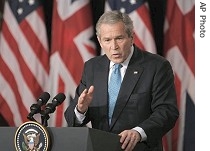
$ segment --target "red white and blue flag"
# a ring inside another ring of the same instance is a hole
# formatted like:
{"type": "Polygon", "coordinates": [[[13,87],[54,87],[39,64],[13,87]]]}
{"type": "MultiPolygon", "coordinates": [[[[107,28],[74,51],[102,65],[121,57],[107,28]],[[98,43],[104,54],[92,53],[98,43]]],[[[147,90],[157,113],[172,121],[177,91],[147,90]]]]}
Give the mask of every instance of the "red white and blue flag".
{"type": "Polygon", "coordinates": [[[43,7],[41,1],[37,0],[6,0],[5,4],[3,16],[2,29],[0,33],[0,114],[6,119],[7,123],[11,126],[20,126],[23,122],[27,121],[27,116],[30,110],[31,105],[36,102],[36,100],[42,92],[48,89],[49,65],[49,55],[45,24],[43,11],[43,7]]]}
{"type": "Polygon", "coordinates": [[[134,29],[135,35],[134,41],[137,46],[142,49],[153,53],[156,53],[156,48],[151,21],[150,12],[147,1],[143,0],[119,0],[121,1],[115,0],[107,0],[105,4],[105,11],[112,10],[118,10],[122,12],[122,13],[126,13],[129,14],[129,15],[133,21],[134,25],[134,29]]]}
{"type": "Polygon", "coordinates": [[[52,40],[50,62],[50,80],[51,88],[50,92],[55,95],[59,92],[64,92],[67,97],[66,101],[64,101],[62,105],[60,105],[50,119],[50,126],[65,126],[66,124],[63,114],[69,103],[70,98],[75,96],[74,95],[77,84],[79,84],[83,68],[84,62],[96,55],[96,46],[93,40],[92,40],[94,33],[90,0],[54,0],[53,16],[52,27],[52,40]]]}
{"type": "Polygon", "coordinates": [[[177,93],[178,104],[180,116],[173,130],[164,137],[164,146],[165,151],[191,151],[195,150],[195,36],[195,1],[193,0],[185,1],[187,0],[171,0],[167,2],[167,7],[164,30],[165,34],[164,51],[165,57],[169,60],[172,65],[175,75],[175,82],[177,93]]]}

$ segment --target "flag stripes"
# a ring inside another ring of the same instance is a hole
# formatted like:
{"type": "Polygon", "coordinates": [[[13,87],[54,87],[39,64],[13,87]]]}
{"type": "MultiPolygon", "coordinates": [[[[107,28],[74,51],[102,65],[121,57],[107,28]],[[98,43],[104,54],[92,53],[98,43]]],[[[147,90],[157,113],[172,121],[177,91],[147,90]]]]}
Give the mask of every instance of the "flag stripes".
{"type": "Polygon", "coordinates": [[[0,90],[0,95],[2,98],[2,104],[0,112],[8,122],[12,126],[18,126],[27,120],[27,116],[30,110],[30,107],[36,100],[41,93],[48,88],[49,70],[49,52],[48,48],[46,32],[44,20],[43,8],[40,1],[35,1],[28,3],[25,1],[9,0],[5,2],[2,26],[2,29],[0,35],[0,71],[1,83],[4,83],[0,90]],[[3,106],[5,106],[8,112],[3,112],[3,106]]]}
{"type": "Polygon", "coordinates": [[[77,1],[68,1],[54,0],[53,16],[52,25],[52,51],[50,57],[50,64],[51,94],[57,94],[59,91],[64,92],[67,97],[66,101],[61,105],[58,108],[55,112],[51,117],[50,124],[63,126],[67,125],[63,115],[65,110],[69,104],[71,99],[74,95],[77,84],[79,84],[83,69],[84,62],[91,58],[96,54],[95,45],[94,41],[91,40],[94,34],[91,7],[89,0],[77,1]]]}
{"type": "Polygon", "coordinates": [[[195,142],[193,141],[195,137],[195,125],[194,121],[195,105],[195,37],[194,39],[195,25],[194,20],[195,14],[195,8],[194,1],[172,0],[168,1],[166,14],[164,32],[165,32],[164,51],[165,56],[170,62],[173,68],[175,76],[175,82],[177,93],[178,106],[180,114],[180,116],[174,128],[164,139],[164,144],[172,144],[170,145],[165,145],[165,151],[191,151],[195,149],[195,142]],[[168,136],[171,135],[171,137],[168,136]]]}

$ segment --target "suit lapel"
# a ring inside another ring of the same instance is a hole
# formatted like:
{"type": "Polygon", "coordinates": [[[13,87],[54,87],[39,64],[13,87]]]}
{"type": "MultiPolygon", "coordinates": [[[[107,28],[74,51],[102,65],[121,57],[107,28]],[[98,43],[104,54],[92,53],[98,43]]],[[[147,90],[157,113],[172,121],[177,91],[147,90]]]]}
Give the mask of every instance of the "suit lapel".
{"type": "MultiPolygon", "coordinates": [[[[94,94],[96,94],[94,100],[95,100],[94,105],[96,102],[98,107],[99,105],[100,109],[99,112],[100,116],[105,117],[107,117],[108,113],[108,108],[107,110],[108,104],[107,105],[108,95],[108,91],[107,93],[108,87],[108,82],[109,66],[109,61],[107,57],[104,57],[96,66],[97,69],[95,70],[96,72],[94,74],[95,78],[94,76],[95,81],[94,82],[95,90],[94,94]]],[[[105,124],[108,130],[109,125],[108,122],[108,117],[107,120],[105,124]]]]}
{"type": "MultiPolygon", "coordinates": [[[[112,121],[110,126],[110,130],[112,128],[119,117],[121,113],[126,105],[128,100],[129,100],[130,95],[131,95],[134,88],[141,75],[143,71],[143,69],[140,64],[140,63],[142,60],[140,59],[143,59],[141,55],[141,57],[137,56],[142,53],[136,52],[134,52],[134,54],[131,59],[128,67],[125,74],[123,81],[121,85],[121,87],[117,100],[113,115],[112,121]]],[[[135,50],[138,51],[140,50],[135,50]]]]}

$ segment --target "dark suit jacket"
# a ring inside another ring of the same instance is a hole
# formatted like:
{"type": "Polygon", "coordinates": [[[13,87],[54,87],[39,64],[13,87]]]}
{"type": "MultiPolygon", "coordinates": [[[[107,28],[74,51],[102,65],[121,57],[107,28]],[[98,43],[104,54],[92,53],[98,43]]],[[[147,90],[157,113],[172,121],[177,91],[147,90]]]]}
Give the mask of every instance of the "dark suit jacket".
{"type": "Polygon", "coordinates": [[[138,143],[134,150],[142,151],[145,150],[158,151],[162,151],[162,136],[168,132],[174,126],[179,114],[176,105],[176,96],[174,84],[174,75],[170,64],[167,60],[160,56],[152,54],[148,52],[140,50],[134,46],[134,52],[127,69],[121,86],[114,111],[111,125],[108,124],[108,86],[109,60],[105,55],[96,57],[90,60],[85,63],[84,69],[80,85],[76,89],[75,99],[70,104],[65,113],[65,116],[68,126],[82,126],[91,120],[92,127],[98,129],[118,134],[124,130],[133,128],[137,126],[142,127],[147,136],[147,141],[138,143]],[[75,124],[75,118],[74,109],[77,103],[77,99],[83,90],[90,87],[92,84],[95,88],[92,102],[86,114],[86,117],[82,125],[75,124]]]}

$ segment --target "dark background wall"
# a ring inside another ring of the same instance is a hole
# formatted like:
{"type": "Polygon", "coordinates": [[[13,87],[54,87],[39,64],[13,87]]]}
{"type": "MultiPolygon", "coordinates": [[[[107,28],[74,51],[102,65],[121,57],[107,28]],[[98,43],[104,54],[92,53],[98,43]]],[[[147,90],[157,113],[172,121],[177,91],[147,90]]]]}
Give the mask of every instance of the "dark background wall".
{"type": "MultiPolygon", "coordinates": [[[[158,54],[162,55],[163,45],[163,30],[164,18],[165,12],[166,0],[148,0],[149,5],[151,13],[151,18],[154,31],[156,45],[158,54]]],[[[53,4],[53,0],[42,0],[44,5],[45,14],[46,20],[46,24],[49,41],[49,45],[50,44],[51,30],[52,12],[53,4]]],[[[105,0],[91,0],[91,3],[93,12],[93,16],[94,24],[95,24],[100,16],[104,11],[104,6],[105,0]]],[[[4,2],[6,0],[0,0],[0,31],[1,29],[2,14],[3,10],[4,2]]],[[[6,122],[2,116],[0,114],[0,126],[8,126],[6,122]]],[[[1,100],[0,102],[1,104],[1,100]]]]}
{"type": "Polygon", "coordinates": [[[4,0],[0,0],[0,31],[1,29],[1,25],[2,19],[3,15],[2,17],[3,13],[4,0]]]}

